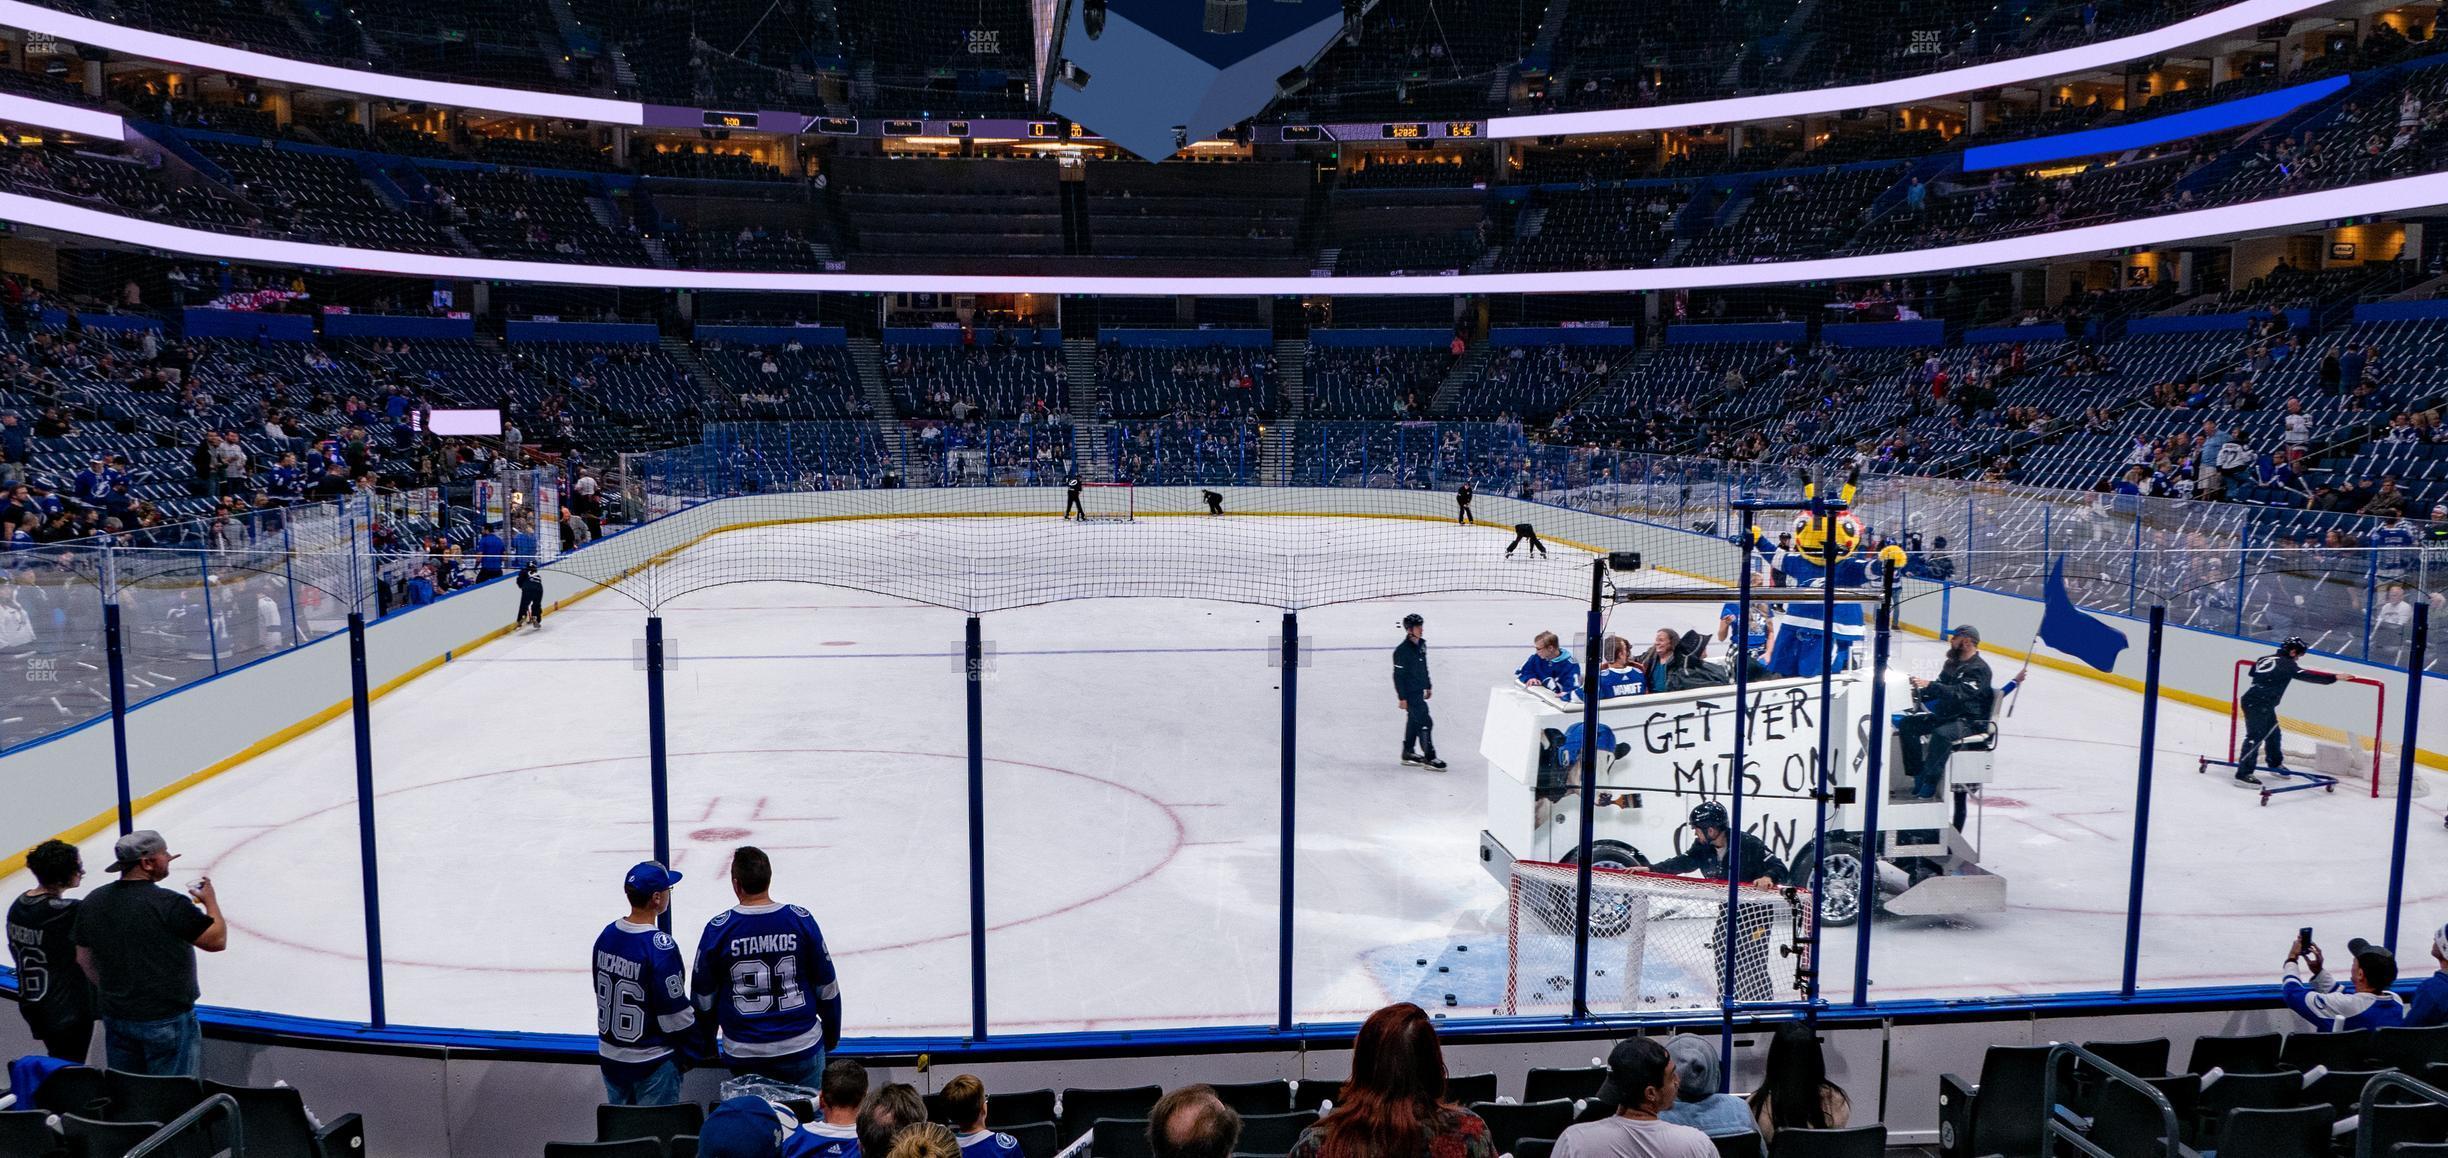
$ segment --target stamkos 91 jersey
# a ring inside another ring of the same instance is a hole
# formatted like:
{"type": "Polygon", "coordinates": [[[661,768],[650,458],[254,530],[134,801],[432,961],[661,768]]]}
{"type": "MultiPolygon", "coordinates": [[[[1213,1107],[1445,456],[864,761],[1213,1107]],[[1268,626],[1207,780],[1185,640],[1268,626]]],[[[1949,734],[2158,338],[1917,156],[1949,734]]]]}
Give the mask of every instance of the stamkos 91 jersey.
{"type": "Polygon", "coordinates": [[[770,904],[736,907],[711,919],[703,934],[697,955],[694,990],[696,1009],[719,1026],[724,1053],[741,1060],[793,1057],[817,1048],[829,1049],[838,1041],[840,1001],[837,978],[819,927],[807,910],[796,905],[770,904]]]}
{"type": "Polygon", "coordinates": [[[640,1065],[658,1062],[685,1049],[696,1023],[675,941],[655,926],[620,920],[607,925],[593,946],[592,965],[597,1007],[600,1055],[606,1063],[640,1065]]]}

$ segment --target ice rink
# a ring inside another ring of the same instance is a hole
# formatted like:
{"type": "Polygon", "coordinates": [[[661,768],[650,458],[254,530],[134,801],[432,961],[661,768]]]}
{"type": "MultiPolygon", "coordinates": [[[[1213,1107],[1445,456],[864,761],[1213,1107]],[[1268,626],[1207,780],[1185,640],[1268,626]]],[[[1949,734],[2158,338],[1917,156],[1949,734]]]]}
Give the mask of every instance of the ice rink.
{"type": "MultiPolygon", "coordinates": [[[[1276,1000],[1279,864],[1279,609],[1183,599],[1125,598],[1048,604],[984,616],[993,668],[984,686],[989,1024],[998,1032],[1272,1023],[1276,1000]]],[[[705,589],[663,608],[680,659],[669,680],[675,920],[685,950],[728,895],[726,850],[750,842],[774,854],[777,896],[813,910],[836,955],[851,1036],[964,1033],[970,1021],[962,614],[838,587],[762,582],[705,589]]],[[[376,702],[374,730],[388,1016],[395,1024],[593,1033],[587,949],[601,925],[623,913],[620,873],[650,851],[642,609],[601,594],[428,673],[376,702]]],[[[1391,999],[1413,999],[1446,1016],[1487,1015],[1501,993],[1506,892],[1476,861],[1486,797],[1478,737],[1489,688],[1508,679],[1536,631],[1579,632],[1584,608],[1566,600],[1452,594],[1310,608],[1300,614],[1313,665],[1300,671],[1294,1001],[1302,1019],[1355,1019],[1391,999]],[[1410,610],[1427,618],[1443,773],[1403,765],[1388,655],[1410,610]]],[[[1873,935],[1872,996],[1956,998],[2112,989],[2118,984],[2132,846],[2140,697],[2106,683],[2037,668],[2005,731],[1978,838],[1986,866],[2008,879],[2008,909],[1971,918],[1880,920],[1873,935]]],[[[2140,984],[2161,987],[2273,980],[2287,940],[2309,923],[2328,941],[2381,933],[2394,801],[2345,792],[2259,799],[2195,772],[2195,756],[2225,749],[2225,715],[2169,702],[2161,711],[2140,984]]],[[[181,854],[171,885],[211,874],[233,924],[230,949],[201,963],[206,1003],[357,1021],[368,1013],[352,744],[346,716],[143,812],[181,854]]],[[[2415,801],[2406,919],[2413,930],[2448,922],[2448,844],[2437,791],[2415,801]]],[[[1659,626],[1714,628],[1714,606],[1626,605],[1608,628],[1641,643],[1659,626]]],[[[1422,554],[1500,550],[1505,532],[1405,523],[1422,554]]],[[[1047,535],[1143,536],[1158,551],[1183,519],[1108,526],[1045,525],[1047,535]]],[[[1825,942],[1828,996],[1850,1000],[1854,934],[1839,928],[1825,942]]],[[[1934,673],[1939,645],[1899,634],[1898,665],[1934,673]]],[[[818,551],[836,530],[809,525],[733,533],[792,537],[818,551]]],[[[109,859],[107,834],[86,844],[91,886],[109,859]]],[[[1585,567],[1586,557],[1561,548],[1539,567],[1585,567]]]]}

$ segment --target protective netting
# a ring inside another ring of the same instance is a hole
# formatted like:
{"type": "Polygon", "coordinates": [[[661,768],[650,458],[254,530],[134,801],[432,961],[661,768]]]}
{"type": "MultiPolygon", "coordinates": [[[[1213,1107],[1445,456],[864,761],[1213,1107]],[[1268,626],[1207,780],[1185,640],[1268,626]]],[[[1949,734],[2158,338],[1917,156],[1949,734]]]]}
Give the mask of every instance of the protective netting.
{"type": "MultiPolygon", "coordinates": [[[[1592,1013],[1645,1013],[1718,1008],[1725,996],[1728,891],[1724,882],[1592,867],[1588,999],[1592,1013]]],[[[1570,1013],[1578,888],[1576,865],[1518,860],[1512,867],[1508,889],[1506,1014],[1570,1013]]],[[[1810,920],[1809,896],[1796,890],[1743,886],[1734,903],[1734,1000],[1742,1003],[1802,1000],[1799,948],[1806,943],[1810,920]]]]}
{"type": "MultiPolygon", "coordinates": [[[[737,582],[786,581],[836,585],[976,613],[1075,599],[1132,597],[1216,599],[1290,610],[1339,602],[1441,592],[1505,592],[1583,600],[1589,598],[1591,551],[1660,551],[1693,568],[1735,553],[1730,544],[1687,536],[1659,536],[1639,524],[1499,498],[1475,499],[1476,524],[1462,524],[1451,494],[1295,488],[1134,487],[1128,497],[1134,521],[1062,521],[1062,486],[747,495],[671,511],[658,521],[557,561],[551,568],[603,584],[653,608],[690,591],[737,582]],[[1517,540],[1515,523],[1531,523],[1539,541],[1517,540]]],[[[650,492],[639,499],[652,509],[666,501],[650,492]]],[[[1095,500],[1106,508],[1120,503],[1109,491],[1095,500]]]]}
{"type": "MultiPolygon", "coordinates": [[[[2411,600],[2448,607],[2448,544],[2382,518],[2268,506],[2098,494],[1993,483],[1876,474],[1864,476],[1855,503],[1870,546],[1893,542],[1909,552],[1908,577],[1966,584],[2037,598],[2058,561],[2075,602],[2091,609],[2132,615],[2165,603],[2172,624],[2272,640],[2299,633],[2318,651],[2396,665],[2406,658],[2411,600]]],[[[1727,546],[1740,527],[1736,497],[1800,498],[1796,466],[1673,457],[1533,442],[1511,423],[1320,422],[1269,435],[1282,440],[1266,478],[1289,486],[1231,490],[1228,513],[1284,508],[1300,500],[1272,496],[1329,493],[1345,496],[1297,507],[1303,514],[1455,516],[1454,493],[1465,482],[1476,488],[1478,521],[1504,527],[1530,520],[1550,542],[1581,538],[1559,528],[1569,511],[1602,514],[1643,524],[1591,545],[1643,551],[1649,569],[1705,585],[1735,581],[1743,555],[1727,546]],[[1388,492],[1418,500],[1390,507],[1388,492]]],[[[904,447],[898,458],[870,423],[796,423],[707,446],[628,458],[631,506],[654,515],[719,498],[844,489],[944,476],[932,460],[964,451],[904,447]]],[[[1061,473],[998,468],[960,474],[988,485],[929,493],[1036,494],[1023,502],[946,498],[947,510],[1060,511],[1061,473]]],[[[980,435],[998,465],[1004,444],[1046,448],[1043,427],[980,435]]],[[[1198,488],[1176,488],[1148,514],[1199,510],[1198,488]]],[[[1826,486],[1839,486],[1850,468],[1833,462],[1816,468],[1826,486]]],[[[1762,516],[1762,529],[1773,537],[1793,516],[1762,516]]],[[[1140,506],[1162,489],[1139,481],[1140,506]]],[[[1483,590],[1517,590],[1499,578],[1483,590]]]]}

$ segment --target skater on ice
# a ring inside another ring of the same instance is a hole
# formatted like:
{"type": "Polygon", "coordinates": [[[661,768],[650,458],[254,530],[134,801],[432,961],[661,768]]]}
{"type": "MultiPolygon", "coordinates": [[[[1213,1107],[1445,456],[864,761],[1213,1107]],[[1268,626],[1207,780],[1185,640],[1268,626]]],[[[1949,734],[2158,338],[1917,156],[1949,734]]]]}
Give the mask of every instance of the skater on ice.
{"type": "Polygon", "coordinates": [[[2255,661],[2251,668],[2251,684],[2240,699],[2244,720],[2244,737],[2234,779],[2241,786],[2258,787],[2263,783],[2255,774],[2256,760],[2265,754],[2268,771],[2282,775],[2293,774],[2284,764],[2283,739],[2277,709],[2291,683],[2298,681],[2315,684],[2334,684],[2339,680],[2337,674],[2299,667],[2299,660],[2310,648],[2301,637],[2290,637],[2274,652],[2255,661]]]}

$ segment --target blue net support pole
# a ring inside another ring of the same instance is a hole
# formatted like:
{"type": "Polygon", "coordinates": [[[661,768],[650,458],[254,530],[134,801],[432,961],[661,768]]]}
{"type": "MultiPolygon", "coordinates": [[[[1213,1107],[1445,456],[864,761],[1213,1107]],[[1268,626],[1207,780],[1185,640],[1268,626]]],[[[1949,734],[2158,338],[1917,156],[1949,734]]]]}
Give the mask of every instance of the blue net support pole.
{"type": "MultiPolygon", "coordinates": [[[[2366,550],[2365,554],[2366,568],[2366,588],[2362,619],[2361,646],[2358,656],[2368,662],[2371,658],[2371,647],[2375,613],[2378,600],[2378,552],[2366,550]]],[[[2374,737],[2375,744],[2379,738],[2374,737]]]]}
{"type": "MultiPolygon", "coordinates": [[[[671,862],[665,678],[665,646],[662,618],[651,614],[647,619],[645,637],[649,750],[649,779],[653,859],[667,867],[671,862]]],[[[664,932],[671,932],[672,916],[668,906],[657,922],[664,932]]]]}
{"type": "Polygon", "coordinates": [[[102,607],[109,683],[110,711],[114,757],[118,830],[122,835],[133,831],[130,767],[126,720],[128,710],[121,608],[114,593],[107,593],[102,607]]]}
{"type": "Polygon", "coordinates": [[[2139,564],[2143,548],[2141,510],[2138,503],[2133,507],[2134,523],[2134,537],[2129,560],[2128,599],[2127,614],[2131,615],[2138,605],[2139,581],[2139,564]]]}
{"type": "MultiPolygon", "coordinates": [[[[1736,954],[1730,948],[1740,943],[1737,935],[1742,852],[1743,786],[1749,714],[1749,662],[1734,662],[1733,667],[1733,736],[1729,767],[1731,805],[1727,849],[1727,885],[1726,928],[1720,935],[1729,950],[1723,954],[1720,1005],[1720,1092],[1729,1092],[1732,1072],[1734,997],[1736,990],[1736,954]]],[[[1737,569],[1737,629],[1747,635],[1751,621],[1755,512],[1749,505],[1741,505],[1737,544],[1744,557],[1737,569]]]]}
{"type": "Polygon", "coordinates": [[[974,614],[966,618],[964,644],[968,868],[972,1037],[983,1041],[989,1033],[987,1020],[985,822],[982,689],[984,676],[982,623],[974,614]]]}
{"type": "Polygon", "coordinates": [[[2120,994],[2130,999],[2136,992],[2147,861],[2156,731],[2166,608],[2156,604],[2150,608],[2147,659],[2137,768],[2136,799],[2120,994]]]}
{"type": "Polygon", "coordinates": [[[1278,992],[1277,1029],[1288,1033],[1293,1025],[1293,984],[1295,917],[1296,777],[1297,769],[1296,727],[1298,702],[1297,675],[1300,660],[1298,614],[1288,611],[1282,617],[1280,764],[1280,806],[1278,928],[1278,992]]]}
{"type": "MultiPolygon", "coordinates": [[[[1828,710],[1833,694],[1832,678],[1838,655],[1834,561],[1839,505],[1822,505],[1818,511],[1826,553],[1832,561],[1821,578],[1821,658],[1819,678],[1819,724],[1813,776],[1813,859],[1824,865],[1827,846],[1827,803],[1830,793],[1831,740],[1834,723],[1828,710]]],[[[1820,929],[1823,919],[1824,891],[1809,869],[1798,869],[1811,882],[1812,936],[1807,947],[1807,972],[1800,996],[1809,1006],[1805,1016],[1815,1024],[1820,987],[1820,929]]],[[[1725,945],[1738,945],[1739,925],[1734,905],[1729,904],[1725,945]]],[[[1876,877],[1865,860],[1862,866],[1863,897],[1867,898],[1876,877]]],[[[1725,969],[1730,993],[1734,976],[1733,953],[1729,950],[1725,969]]],[[[1729,835],[1729,846],[1740,847],[1740,829],[1729,835]]],[[[1737,714],[1736,728],[1747,730],[1747,717],[1737,714]]],[[[1734,765],[1734,778],[1740,780],[1742,764],[1734,765]]],[[[1740,877],[1730,872],[1730,880],[1739,883],[1740,877]]]]}
{"type": "Polygon", "coordinates": [[[1898,581],[1897,570],[1892,564],[1882,564],[1882,600],[1878,603],[1872,647],[1872,677],[1863,798],[1864,804],[1862,861],[1864,873],[1858,904],[1860,915],[1856,923],[1854,1006],[1867,1006],[1871,945],[1877,896],[1874,866],[1881,851],[1879,815],[1885,792],[1882,777],[1886,744],[1886,677],[1890,659],[1893,615],[1898,581]]]}
{"type": "Polygon", "coordinates": [[[293,534],[287,513],[283,512],[282,519],[283,554],[282,558],[288,611],[289,634],[292,648],[303,642],[297,607],[296,582],[294,571],[295,546],[293,534]]]}
{"type": "Polygon", "coordinates": [[[202,594],[205,625],[207,629],[208,649],[213,669],[217,675],[222,669],[218,633],[213,606],[211,556],[199,547],[199,584],[202,594]]]}
{"type": "Polygon", "coordinates": [[[2411,802],[2414,795],[2419,740],[2418,729],[2427,656],[2428,600],[2413,600],[2413,614],[2407,655],[2405,661],[2406,691],[2401,712],[2401,740],[2390,874],[2384,943],[2395,951],[2399,936],[2410,827],[2411,802]]]}
{"type": "Polygon", "coordinates": [[[369,1024],[377,1029],[387,1024],[384,992],[374,775],[366,634],[363,612],[353,607],[346,618],[349,641],[353,738],[367,968],[369,1024]]]}
{"type": "Polygon", "coordinates": [[[1979,551],[1979,543],[1976,530],[1981,525],[1977,520],[1974,495],[1967,494],[1965,498],[1965,511],[1966,519],[1963,536],[1965,565],[1963,569],[1963,578],[1968,584],[1971,580],[1979,551]]]}
{"type": "Polygon", "coordinates": [[[1587,613],[1585,666],[1583,676],[1582,762],[1579,828],[1576,859],[1575,929],[1572,1010],[1576,1021],[1589,1017],[1587,988],[1591,925],[1595,809],[1597,805],[1596,753],[1599,748],[1597,674],[1602,666],[1606,575],[1606,561],[1602,558],[1592,560],[1590,605],[1587,613]]]}

